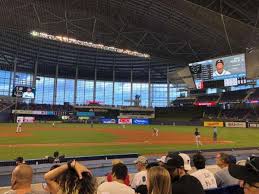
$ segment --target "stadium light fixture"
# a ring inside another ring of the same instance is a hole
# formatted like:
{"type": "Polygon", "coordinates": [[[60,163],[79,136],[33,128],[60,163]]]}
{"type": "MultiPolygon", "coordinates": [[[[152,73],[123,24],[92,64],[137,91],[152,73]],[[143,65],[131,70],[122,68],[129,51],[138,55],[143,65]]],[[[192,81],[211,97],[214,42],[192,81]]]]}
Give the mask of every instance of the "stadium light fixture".
{"type": "Polygon", "coordinates": [[[45,39],[53,40],[67,43],[79,45],[83,46],[88,47],[105,50],[108,51],[115,52],[119,53],[133,56],[146,58],[150,58],[150,55],[148,54],[142,53],[136,52],[138,51],[133,51],[125,49],[122,49],[110,46],[106,46],[102,44],[96,44],[91,42],[83,41],[78,40],[64,36],[57,36],[48,34],[43,32],[31,31],[30,33],[33,37],[37,37],[45,39]]]}

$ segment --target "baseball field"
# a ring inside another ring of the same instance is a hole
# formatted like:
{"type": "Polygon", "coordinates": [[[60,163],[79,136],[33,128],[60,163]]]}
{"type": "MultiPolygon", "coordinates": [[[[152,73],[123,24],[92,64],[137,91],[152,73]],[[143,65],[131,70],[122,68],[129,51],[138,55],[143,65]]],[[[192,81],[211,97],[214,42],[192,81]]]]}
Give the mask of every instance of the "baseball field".
{"type": "MultiPolygon", "coordinates": [[[[67,156],[81,156],[107,154],[134,153],[147,154],[163,154],[169,151],[178,150],[197,149],[193,135],[195,127],[185,126],[141,126],[129,125],[124,128],[120,125],[96,125],[92,128],[87,124],[56,124],[54,128],[51,123],[41,124],[26,124],[22,125],[23,133],[15,133],[17,124],[0,124],[0,160],[7,160],[14,159],[18,156],[22,156],[26,159],[43,158],[52,155],[55,150],[67,156]],[[153,127],[159,128],[159,134],[157,137],[152,135],[153,127]]],[[[201,134],[202,145],[201,149],[222,148],[231,148],[253,146],[259,146],[259,129],[243,128],[218,128],[218,142],[215,144],[212,140],[212,128],[199,127],[201,134]]]]}

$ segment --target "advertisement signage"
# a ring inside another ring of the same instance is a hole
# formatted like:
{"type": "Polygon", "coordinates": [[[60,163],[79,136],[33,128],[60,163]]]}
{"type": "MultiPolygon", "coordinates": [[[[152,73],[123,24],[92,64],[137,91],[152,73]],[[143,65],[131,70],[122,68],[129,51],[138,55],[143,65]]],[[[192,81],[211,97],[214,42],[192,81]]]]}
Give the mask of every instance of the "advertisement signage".
{"type": "Polygon", "coordinates": [[[149,119],[143,119],[137,118],[139,119],[134,119],[132,120],[132,124],[139,125],[149,125],[150,123],[149,119]]]}
{"type": "Polygon", "coordinates": [[[68,120],[69,118],[69,116],[65,116],[65,115],[61,117],[63,121],[64,120],[68,120]]]}
{"type": "Polygon", "coordinates": [[[17,118],[17,124],[18,122],[27,123],[33,123],[35,121],[35,117],[24,117],[20,116],[18,117],[17,118]]]}
{"type": "Polygon", "coordinates": [[[246,128],[246,122],[225,122],[225,127],[236,128],[246,128]]]}
{"type": "Polygon", "coordinates": [[[78,117],[79,120],[88,120],[90,118],[88,117],[78,117]]]}
{"type": "Polygon", "coordinates": [[[17,114],[33,114],[33,111],[29,110],[12,110],[12,113],[17,114]]]}
{"type": "Polygon", "coordinates": [[[93,112],[77,112],[77,116],[82,117],[94,117],[95,115],[95,113],[93,112]]]}
{"type": "Polygon", "coordinates": [[[224,123],[223,122],[219,122],[215,121],[217,122],[209,121],[205,121],[204,124],[205,127],[223,127],[224,125],[224,123]]]}
{"type": "Polygon", "coordinates": [[[128,118],[122,118],[118,119],[118,124],[132,124],[132,119],[128,118]]]}
{"type": "Polygon", "coordinates": [[[111,119],[103,118],[99,121],[101,121],[101,123],[106,124],[116,124],[116,119],[111,119]]]}
{"type": "Polygon", "coordinates": [[[35,121],[35,117],[24,117],[23,120],[24,123],[33,123],[35,121]]]}
{"type": "Polygon", "coordinates": [[[259,128],[259,122],[249,122],[248,125],[249,128],[259,128]]]}
{"type": "Polygon", "coordinates": [[[217,103],[213,101],[211,102],[198,102],[194,103],[194,105],[199,106],[216,106],[217,103]]]}

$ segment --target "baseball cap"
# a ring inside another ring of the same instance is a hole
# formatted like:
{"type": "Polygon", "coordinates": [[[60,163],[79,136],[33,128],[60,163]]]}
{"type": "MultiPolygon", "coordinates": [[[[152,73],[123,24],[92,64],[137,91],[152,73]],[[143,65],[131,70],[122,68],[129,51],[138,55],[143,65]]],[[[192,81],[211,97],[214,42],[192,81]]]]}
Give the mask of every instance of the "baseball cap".
{"type": "Polygon", "coordinates": [[[182,157],[182,158],[184,162],[184,170],[188,171],[192,170],[192,168],[190,164],[190,158],[187,154],[183,153],[180,153],[179,156],[182,157]]]}
{"type": "Polygon", "coordinates": [[[223,60],[220,59],[216,61],[216,66],[219,62],[220,63],[224,64],[223,60]]]}
{"type": "Polygon", "coordinates": [[[164,167],[168,169],[177,168],[184,167],[184,162],[183,158],[179,155],[173,155],[172,157],[167,160],[164,166],[166,166],[164,167]]]}
{"type": "Polygon", "coordinates": [[[229,167],[229,171],[230,175],[240,180],[244,180],[246,182],[250,183],[254,183],[259,182],[259,157],[257,156],[252,156],[254,157],[250,157],[246,162],[245,166],[238,165],[234,164],[230,164],[229,167]]]}
{"type": "Polygon", "coordinates": [[[166,163],[166,156],[162,156],[162,157],[157,159],[158,162],[166,163]]]}
{"type": "Polygon", "coordinates": [[[144,164],[147,163],[147,158],[143,156],[139,156],[137,159],[137,160],[134,161],[135,164],[139,162],[144,164]]]}

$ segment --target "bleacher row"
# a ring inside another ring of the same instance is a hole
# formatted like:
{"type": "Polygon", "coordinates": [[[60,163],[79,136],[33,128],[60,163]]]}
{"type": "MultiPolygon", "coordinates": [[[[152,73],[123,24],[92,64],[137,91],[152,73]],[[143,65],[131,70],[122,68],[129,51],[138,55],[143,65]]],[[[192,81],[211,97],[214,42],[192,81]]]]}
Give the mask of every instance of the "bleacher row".
{"type": "MultiPolygon", "coordinates": [[[[251,171],[256,173],[250,175],[256,180],[253,184],[259,183],[259,175],[256,175],[259,167],[259,157],[254,156],[250,157],[247,161],[243,160],[236,163],[236,157],[225,153],[217,153],[216,158],[216,165],[208,166],[205,169],[206,158],[199,152],[193,155],[191,159],[187,154],[176,152],[178,153],[170,153],[166,156],[159,157],[156,162],[148,162],[147,158],[143,156],[139,156],[134,162],[137,170],[136,174],[129,174],[127,167],[122,160],[116,159],[112,160],[112,173],[107,171],[107,177],[97,179],[92,175],[91,170],[75,160],[70,160],[66,163],[59,163],[59,160],[54,160],[54,163],[50,170],[44,176],[47,185],[43,187],[27,185],[23,187],[22,184],[27,182],[27,177],[31,181],[28,171],[31,167],[24,161],[19,158],[17,165],[13,172],[12,178],[15,178],[18,183],[15,187],[11,186],[15,190],[6,191],[11,188],[0,188],[0,193],[8,194],[12,194],[16,191],[20,194],[32,194],[55,193],[72,194],[76,193],[99,194],[117,194],[121,193],[130,194],[136,193],[141,194],[194,194],[244,194],[243,182],[233,177],[236,176],[234,170],[241,167],[246,168],[251,171]],[[164,193],[158,192],[151,192],[157,190],[162,191],[167,189],[161,187],[170,187],[169,191],[164,193]],[[33,192],[27,192],[29,188],[37,188],[37,190],[33,189],[33,192]],[[23,177],[22,172],[25,178],[20,183],[18,179],[23,177]],[[172,173],[177,169],[179,175],[172,173]],[[191,167],[191,160],[194,165],[196,167],[191,167]],[[14,175],[19,171],[19,176],[14,175]],[[21,192],[28,187],[26,192],[21,192]],[[164,184],[169,180],[170,184],[164,184]],[[153,181],[157,182],[154,187],[153,181]],[[248,168],[250,164],[253,168],[248,168]],[[157,173],[152,175],[153,171],[157,173]],[[86,172],[89,174],[84,174],[86,172]]],[[[251,185],[246,185],[246,188],[250,186],[253,187],[252,183],[250,182],[251,185]]]]}
{"type": "Polygon", "coordinates": [[[182,98],[180,97],[173,101],[172,104],[174,106],[178,106],[183,105],[185,106],[192,105],[195,103],[208,103],[212,102],[221,103],[241,103],[246,101],[248,102],[255,101],[259,101],[259,89],[252,89],[248,90],[243,90],[227,92],[224,92],[220,94],[212,94],[202,95],[195,97],[189,98],[191,97],[186,98],[182,98]]]}

